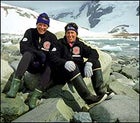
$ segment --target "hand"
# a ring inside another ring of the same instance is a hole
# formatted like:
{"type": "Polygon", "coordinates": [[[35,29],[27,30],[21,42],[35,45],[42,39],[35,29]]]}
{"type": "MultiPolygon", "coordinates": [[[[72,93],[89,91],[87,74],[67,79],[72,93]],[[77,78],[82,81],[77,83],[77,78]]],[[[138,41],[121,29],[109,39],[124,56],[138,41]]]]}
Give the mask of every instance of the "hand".
{"type": "Polygon", "coordinates": [[[71,72],[75,70],[76,68],[76,66],[74,62],[72,61],[67,61],[64,66],[69,72],[71,72]]]}
{"type": "Polygon", "coordinates": [[[92,65],[94,65],[90,62],[86,62],[84,69],[85,78],[86,77],[91,77],[93,74],[92,65]]]}
{"type": "Polygon", "coordinates": [[[41,64],[44,64],[46,60],[46,56],[44,52],[40,51],[39,51],[37,52],[36,53],[37,57],[41,64]]]}

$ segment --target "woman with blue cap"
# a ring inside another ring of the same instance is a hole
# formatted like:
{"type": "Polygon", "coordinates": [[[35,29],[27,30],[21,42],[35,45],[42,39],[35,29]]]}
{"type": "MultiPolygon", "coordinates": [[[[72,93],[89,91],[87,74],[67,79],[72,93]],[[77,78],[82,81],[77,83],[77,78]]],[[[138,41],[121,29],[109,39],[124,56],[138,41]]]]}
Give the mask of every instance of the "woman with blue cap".
{"type": "Polygon", "coordinates": [[[55,48],[55,44],[57,40],[56,36],[54,34],[47,30],[49,26],[50,22],[50,20],[47,14],[46,13],[42,13],[38,16],[36,24],[36,28],[31,28],[27,30],[26,31],[23,37],[20,42],[20,51],[22,55],[22,57],[19,63],[11,84],[10,89],[7,94],[7,97],[14,98],[15,98],[17,93],[19,90],[21,83],[21,79],[22,79],[25,72],[28,71],[28,72],[33,74],[40,73],[41,75],[40,81],[39,83],[33,92],[30,99],[29,100],[29,106],[31,109],[36,107],[36,103],[39,97],[40,98],[42,95],[42,91],[43,91],[48,88],[50,80],[50,76],[51,72],[50,65],[49,56],[51,51],[55,48]]]}

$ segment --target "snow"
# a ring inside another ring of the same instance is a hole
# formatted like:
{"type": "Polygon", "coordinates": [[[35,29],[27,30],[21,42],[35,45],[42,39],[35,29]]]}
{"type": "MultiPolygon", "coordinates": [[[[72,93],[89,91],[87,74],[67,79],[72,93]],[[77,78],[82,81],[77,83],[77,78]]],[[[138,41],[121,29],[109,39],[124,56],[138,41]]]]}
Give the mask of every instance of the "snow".
{"type": "MultiPolygon", "coordinates": [[[[36,26],[36,19],[38,15],[39,14],[31,10],[26,9],[19,7],[9,5],[5,4],[2,3],[1,6],[6,6],[11,7],[17,8],[23,11],[21,12],[24,13],[32,14],[36,16],[36,18],[31,17],[29,18],[21,16],[19,16],[19,15],[15,9],[8,9],[8,13],[7,15],[7,11],[6,11],[1,7],[1,33],[5,33],[21,35],[24,34],[25,30],[27,30],[29,28],[35,28],[36,26]]],[[[61,31],[64,31],[64,28],[67,23],[58,21],[50,18],[50,26],[48,30],[54,33],[61,31]]],[[[95,33],[92,32],[87,30],[80,27],[79,28],[79,36],[84,37],[85,35],[88,36],[93,36],[95,33]]]]}
{"type": "MultiPolygon", "coordinates": [[[[123,24],[127,24],[129,25],[128,30],[131,32],[139,32],[139,18],[136,16],[132,17],[128,15],[133,15],[136,13],[133,8],[135,7],[136,9],[137,2],[134,2],[133,5],[128,4],[123,6],[121,11],[120,11],[117,3],[112,5],[114,5],[116,7],[114,11],[116,11],[116,14],[112,14],[112,13],[102,17],[102,20],[99,25],[92,30],[90,30],[84,29],[89,26],[89,25],[86,18],[85,20],[86,12],[84,11],[81,16],[81,17],[73,21],[77,23],[81,21],[82,21],[84,26],[79,27],[78,31],[79,37],[83,37],[87,38],[87,37],[91,38],[95,37],[93,38],[112,38],[112,36],[111,34],[107,34],[108,32],[109,31],[116,26],[123,24]],[[117,20],[117,16],[120,16],[119,20],[118,18],[117,20]],[[125,12],[125,13],[122,17],[123,12],[125,12]],[[127,9],[127,14],[126,12],[127,9]]],[[[26,29],[31,28],[35,28],[36,26],[36,19],[39,13],[36,12],[32,10],[20,7],[10,5],[3,3],[1,3],[1,33],[5,33],[14,34],[23,35],[26,29]],[[30,16],[31,17],[26,17],[20,16],[18,12],[19,12],[22,14],[28,13],[29,15],[33,15],[36,17],[30,16]],[[7,9],[7,11],[2,7],[4,6],[11,7],[16,8],[14,9],[7,9]]],[[[61,31],[64,31],[64,28],[67,23],[65,22],[58,21],[51,18],[50,19],[50,26],[48,30],[54,33],[61,31]]],[[[107,2],[106,4],[102,4],[102,6],[106,6],[107,2]]],[[[68,19],[70,20],[71,18],[69,17],[68,19]]],[[[75,11],[77,10],[72,10],[75,11]]]]}

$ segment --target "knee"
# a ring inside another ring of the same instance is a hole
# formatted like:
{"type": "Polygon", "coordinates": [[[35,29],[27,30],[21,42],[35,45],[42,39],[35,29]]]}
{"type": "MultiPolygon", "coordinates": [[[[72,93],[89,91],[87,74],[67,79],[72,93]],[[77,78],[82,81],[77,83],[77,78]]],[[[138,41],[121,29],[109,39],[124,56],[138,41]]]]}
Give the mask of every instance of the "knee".
{"type": "Polygon", "coordinates": [[[78,74],[82,74],[81,73],[78,67],[76,65],[76,69],[74,71],[70,72],[69,73],[71,77],[72,78],[78,74]]]}
{"type": "Polygon", "coordinates": [[[50,66],[46,64],[45,67],[45,71],[48,71],[50,74],[52,71],[50,66]]]}
{"type": "Polygon", "coordinates": [[[97,68],[101,68],[101,64],[99,60],[94,60],[93,65],[93,69],[97,68]]]}

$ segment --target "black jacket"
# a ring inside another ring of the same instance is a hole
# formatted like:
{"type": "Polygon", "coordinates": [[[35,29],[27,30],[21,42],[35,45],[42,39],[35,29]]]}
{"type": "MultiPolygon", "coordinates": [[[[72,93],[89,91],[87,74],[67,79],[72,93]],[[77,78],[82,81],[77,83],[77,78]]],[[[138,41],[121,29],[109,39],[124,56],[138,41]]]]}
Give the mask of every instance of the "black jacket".
{"type": "Polygon", "coordinates": [[[42,35],[39,34],[36,28],[31,28],[27,30],[26,31],[21,41],[20,42],[20,50],[21,54],[22,54],[27,51],[34,53],[38,53],[38,52],[42,51],[44,52],[41,48],[43,48],[44,41],[45,43],[46,41],[50,43],[50,47],[49,47],[48,51],[47,51],[44,53],[48,53],[55,47],[57,40],[56,36],[52,33],[48,31],[46,31],[46,33],[42,35]],[[39,36],[41,40],[39,43],[39,36]]]}
{"type": "Polygon", "coordinates": [[[65,62],[69,60],[71,60],[75,62],[79,67],[79,65],[84,63],[84,58],[87,58],[87,61],[93,63],[94,63],[94,61],[98,60],[99,56],[98,51],[97,53],[96,49],[92,49],[91,47],[86,45],[81,41],[79,40],[81,39],[77,38],[73,46],[71,48],[69,45],[66,40],[66,37],[62,38],[58,40],[59,44],[59,49],[55,58],[53,61],[55,64],[59,66],[59,65],[63,65],[64,67],[65,62]]]}

